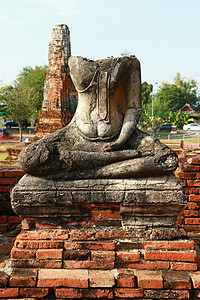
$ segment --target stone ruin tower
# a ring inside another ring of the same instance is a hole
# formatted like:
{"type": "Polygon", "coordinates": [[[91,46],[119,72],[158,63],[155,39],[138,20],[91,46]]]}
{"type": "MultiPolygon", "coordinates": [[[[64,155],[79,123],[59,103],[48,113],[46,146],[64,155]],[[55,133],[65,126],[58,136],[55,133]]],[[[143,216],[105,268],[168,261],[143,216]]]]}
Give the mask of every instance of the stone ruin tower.
{"type": "Polygon", "coordinates": [[[49,56],[48,54],[49,65],[44,85],[44,98],[43,103],[42,110],[39,115],[39,123],[37,127],[36,133],[37,137],[41,138],[41,137],[49,134],[67,125],[71,120],[76,109],[77,103],[77,93],[71,79],[69,73],[68,60],[71,55],[70,34],[69,29],[67,25],[61,24],[63,25],[56,25],[53,30],[52,35],[52,39],[49,44],[49,56]]]}

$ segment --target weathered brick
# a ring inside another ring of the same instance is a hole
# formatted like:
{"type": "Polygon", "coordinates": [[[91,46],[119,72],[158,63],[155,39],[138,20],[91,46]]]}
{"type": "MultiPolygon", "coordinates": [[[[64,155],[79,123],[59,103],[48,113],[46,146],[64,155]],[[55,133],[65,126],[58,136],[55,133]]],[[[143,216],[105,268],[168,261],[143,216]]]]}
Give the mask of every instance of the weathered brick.
{"type": "Polygon", "coordinates": [[[88,271],[86,270],[76,270],[56,269],[41,269],[43,270],[39,270],[38,277],[38,287],[60,287],[58,286],[69,287],[88,288],[88,271]]]}
{"type": "Polygon", "coordinates": [[[187,272],[180,271],[180,272],[173,271],[169,270],[171,271],[162,271],[162,273],[164,280],[164,288],[167,289],[191,289],[191,285],[189,276],[185,273],[187,272]]]}
{"type": "Polygon", "coordinates": [[[17,237],[18,240],[65,240],[69,238],[68,230],[61,230],[57,229],[59,230],[36,230],[24,231],[20,233],[17,237]]]}
{"type": "Polygon", "coordinates": [[[5,216],[0,216],[0,224],[4,224],[8,222],[8,218],[5,216]]]}
{"type": "Polygon", "coordinates": [[[188,210],[186,211],[191,210],[199,210],[200,206],[200,201],[199,203],[193,202],[188,202],[185,208],[186,209],[188,210]]]}
{"type": "Polygon", "coordinates": [[[156,271],[142,270],[137,270],[137,274],[138,284],[139,287],[145,289],[162,289],[163,287],[163,279],[161,274],[160,271],[156,271]]]}
{"type": "Polygon", "coordinates": [[[13,247],[11,251],[11,258],[18,258],[16,259],[23,258],[34,258],[36,253],[36,250],[24,249],[20,249],[13,247]]]}
{"type": "Polygon", "coordinates": [[[73,230],[72,232],[71,230],[70,237],[73,240],[81,241],[82,240],[95,240],[95,232],[91,231],[85,231],[77,230],[73,230]]]}
{"type": "Polygon", "coordinates": [[[118,242],[117,240],[116,246],[116,250],[121,251],[119,250],[126,251],[136,249],[141,249],[142,247],[142,242],[140,240],[132,241],[131,240],[129,241],[125,240],[127,241],[120,240],[118,242]]]}
{"type": "Polygon", "coordinates": [[[26,241],[24,240],[18,240],[18,239],[14,242],[14,246],[18,248],[39,249],[47,249],[62,248],[63,246],[63,242],[59,241],[55,241],[37,240],[26,241]]]}
{"type": "Polygon", "coordinates": [[[5,244],[0,245],[0,254],[9,254],[11,250],[12,246],[12,245],[7,243],[5,244]]]}
{"type": "Polygon", "coordinates": [[[186,172],[190,172],[199,171],[200,170],[200,166],[198,165],[194,165],[182,164],[181,167],[182,170],[186,172]]]}
{"type": "Polygon", "coordinates": [[[194,157],[187,159],[187,161],[189,164],[200,165],[200,157],[194,157]]]}
{"type": "Polygon", "coordinates": [[[63,249],[41,249],[37,250],[36,254],[36,258],[39,259],[62,259],[62,257],[63,249]]]}
{"type": "Polygon", "coordinates": [[[19,293],[19,288],[0,288],[0,298],[5,298],[3,299],[10,297],[18,297],[19,293]]]}
{"type": "Polygon", "coordinates": [[[91,258],[92,260],[103,261],[101,260],[106,261],[115,261],[115,252],[113,251],[91,251],[91,258]]]}
{"type": "Polygon", "coordinates": [[[0,185],[7,185],[14,186],[17,182],[18,184],[19,178],[0,178],[0,185]]]}
{"type": "Polygon", "coordinates": [[[119,213],[120,212],[112,211],[91,211],[91,214],[94,220],[105,219],[121,219],[121,217],[119,213]]]}
{"type": "Polygon", "coordinates": [[[116,252],[116,256],[118,263],[124,263],[135,262],[139,262],[140,260],[140,252],[116,252]]]}
{"type": "Polygon", "coordinates": [[[7,231],[10,231],[10,224],[6,223],[8,224],[0,224],[0,232],[3,233],[7,231]]]}
{"type": "Polygon", "coordinates": [[[82,249],[95,250],[115,250],[115,243],[113,242],[93,242],[87,241],[89,242],[66,242],[64,243],[65,249],[74,250],[82,249]]]}
{"type": "Polygon", "coordinates": [[[181,211],[180,215],[186,217],[198,217],[199,216],[199,212],[194,210],[185,210],[181,211]]]}
{"type": "Polygon", "coordinates": [[[17,270],[15,269],[13,273],[11,275],[9,282],[10,286],[19,287],[32,287],[36,285],[37,271],[38,270],[17,269],[17,270]]]}
{"type": "Polygon", "coordinates": [[[133,238],[135,237],[134,233],[126,232],[118,230],[101,231],[101,230],[97,232],[96,235],[97,240],[107,240],[116,239],[120,239],[125,238],[123,239],[133,238]]]}
{"type": "Polygon", "coordinates": [[[13,186],[0,186],[0,192],[9,193],[13,186]]]}
{"type": "Polygon", "coordinates": [[[144,293],[145,298],[152,299],[183,299],[190,299],[190,295],[189,291],[185,290],[145,290],[144,293]]]}
{"type": "Polygon", "coordinates": [[[191,185],[191,187],[196,186],[194,187],[198,186],[199,188],[200,184],[200,180],[187,180],[187,184],[190,188],[191,185]]]}
{"type": "Polygon", "coordinates": [[[92,270],[89,272],[90,287],[94,288],[99,287],[106,287],[106,288],[110,287],[114,287],[115,283],[115,278],[111,271],[106,271],[98,270],[100,271],[92,270]]]}
{"type": "Polygon", "coordinates": [[[37,268],[54,269],[61,269],[62,267],[62,260],[51,260],[53,259],[48,260],[44,260],[28,259],[14,259],[12,262],[12,266],[18,268],[37,268]]]}
{"type": "Polygon", "coordinates": [[[0,287],[5,287],[7,285],[8,279],[8,275],[6,274],[2,271],[0,271],[0,287]]]}
{"type": "Polygon", "coordinates": [[[113,292],[108,289],[83,289],[65,288],[60,288],[56,289],[56,296],[57,298],[72,299],[78,299],[82,298],[87,299],[92,299],[90,298],[97,299],[103,298],[106,299],[111,299],[115,296],[113,296],[113,292]]]}
{"type": "Polygon", "coordinates": [[[11,224],[20,224],[21,223],[23,218],[22,217],[12,216],[8,218],[8,222],[11,224]]]}
{"type": "Polygon", "coordinates": [[[48,295],[49,291],[49,289],[47,288],[21,288],[20,291],[20,295],[24,297],[35,297],[42,298],[48,295]]]}
{"type": "Polygon", "coordinates": [[[193,250],[194,248],[194,241],[192,240],[185,240],[183,241],[151,241],[143,242],[143,249],[178,249],[193,250]]]}
{"type": "Polygon", "coordinates": [[[64,260],[72,260],[79,261],[90,260],[90,251],[88,250],[66,250],[64,253],[64,260]]]}
{"type": "Polygon", "coordinates": [[[185,193],[186,195],[195,194],[199,194],[199,189],[195,187],[184,187],[185,193]]]}
{"type": "Polygon", "coordinates": [[[189,201],[194,202],[200,202],[200,195],[189,195],[189,201]]]}
{"type": "Polygon", "coordinates": [[[4,176],[5,178],[10,177],[18,177],[19,179],[26,174],[25,173],[25,172],[19,169],[20,170],[5,170],[4,172],[4,176]]]}
{"type": "Polygon", "coordinates": [[[154,261],[146,262],[146,261],[142,263],[142,268],[140,269],[149,270],[168,270],[170,266],[170,263],[166,261],[154,261]]]}
{"type": "Polygon", "coordinates": [[[117,270],[118,273],[116,277],[116,283],[117,287],[130,287],[128,288],[132,287],[135,287],[135,280],[134,271],[132,270],[122,269],[117,270]]]}
{"type": "Polygon", "coordinates": [[[115,264],[113,263],[115,262],[103,261],[91,261],[89,260],[85,261],[65,260],[63,264],[64,264],[64,268],[69,269],[96,269],[109,270],[114,269],[115,264]]]}
{"type": "Polygon", "coordinates": [[[171,263],[171,268],[172,270],[181,271],[196,271],[197,269],[197,264],[195,263],[176,263],[178,262],[174,263],[175,262],[171,263]]]}
{"type": "Polygon", "coordinates": [[[190,224],[192,225],[182,225],[182,226],[186,231],[187,232],[197,232],[195,233],[200,232],[200,226],[198,225],[194,225],[190,224]]]}
{"type": "Polygon", "coordinates": [[[40,223],[36,222],[36,228],[39,229],[56,229],[57,227],[57,225],[53,225],[40,223]]]}
{"type": "Polygon", "coordinates": [[[139,288],[115,288],[114,291],[115,297],[122,298],[133,298],[131,299],[139,298],[143,297],[143,290],[139,288]]]}
{"type": "Polygon", "coordinates": [[[169,251],[157,251],[159,252],[144,251],[144,258],[147,260],[156,260],[173,261],[181,261],[192,262],[196,262],[196,252],[187,252],[169,251]]]}
{"type": "Polygon", "coordinates": [[[197,175],[195,171],[195,173],[191,173],[185,172],[179,170],[177,171],[176,169],[175,174],[175,175],[177,178],[184,179],[196,179],[197,175]]]}
{"type": "Polygon", "coordinates": [[[187,225],[191,224],[194,225],[192,224],[199,225],[200,223],[200,218],[186,218],[185,221],[186,226],[187,225]]]}

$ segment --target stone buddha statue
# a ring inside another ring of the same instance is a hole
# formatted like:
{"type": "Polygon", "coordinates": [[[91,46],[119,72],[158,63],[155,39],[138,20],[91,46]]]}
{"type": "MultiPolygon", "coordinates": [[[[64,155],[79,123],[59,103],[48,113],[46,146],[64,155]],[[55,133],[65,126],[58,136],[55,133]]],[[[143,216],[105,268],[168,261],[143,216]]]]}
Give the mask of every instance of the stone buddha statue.
{"type": "Polygon", "coordinates": [[[87,220],[93,218],[87,207],[87,202],[98,207],[103,203],[110,205],[120,204],[120,214],[122,218],[122,227],[126,229],[144,231],[148,228],[172,226],[178,214],[185,204],[185,199],[181,185],[172,173],[178,165],[178,159],[176,153],[158,140],[137,128],[141,113],[141,97],[140,64],[134,55],[130,57],[110,58],[94,61],[79,57],[70,57],[69,64],[72,79],[78,92],[78,106],[73,119],[69,125],[31,144],[23,149],[19,156],[19,163],[23,170],[27,173],[12,190],[12,207],[18,215],[49,219],[55,218],[64,224],[70,220],[87,220]]]}
{"type": "Polygon", "coordinates": [[[77,179],[114,178],[132,178],[150,176],[155,176],[171,172],[176,169],[178,162],[177,156],[172,150],[155,138],[141,131],[137,127],[141,113],[141,83],[140,64],[135,56],[115,58],[113,57],[105,59],[94,61],[78,56],[69,58],[70,75],[78,92],[78,105],[74,117],[69,125],[58,131],[33,143],[22,150],[19,156],[19,164],[26,173],[37,176],[43,176],[46,178],[61,178],[67,180],[77,179]]]}

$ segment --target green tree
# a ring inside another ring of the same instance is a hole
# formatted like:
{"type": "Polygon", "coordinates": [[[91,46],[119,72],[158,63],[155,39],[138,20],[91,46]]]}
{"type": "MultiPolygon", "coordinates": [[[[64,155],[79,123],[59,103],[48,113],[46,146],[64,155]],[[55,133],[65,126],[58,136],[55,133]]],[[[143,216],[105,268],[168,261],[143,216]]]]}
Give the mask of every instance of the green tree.
{"type": "Polygon", "coordinates": [[[1,116],[5,118],[8,114],[7,110],[6,101],[10,97],[12,93],[13,87],[12,85],[8,85],[6,86],[2,86],[4,87],[0,88],[0,109],[1,107],[0,116],[1,116]]]}
{"type": "Polygon", "coordinates": [[[29,67],[24,67],[17,77],[16,82],[17,86],[24,89],[24,94],[28,93],[27,94],[31,103],[32,109],[32,117],[36,119],[37,119],[39,113],[42,107],[44,90],[44,81],[46,76],[47,66],[45,65],[43,66],[36,66],[35,68],[29,67]]]}
{"type": "Polygon", "coordinates": [[[40,67],[36,66],[35,68],[29,67],[25,67],[19,74],[13,85],[14,86],[5,86],[0,89],[0,102],[6,106],[6,110],[10,119],[17,121],[20,128],[20,138],[22,138],[22,123],[25,119],[29,119],[30,117],[37,118],[38,114],[41,109],[43,100],[44,80],[46,76],[46,72],[47,66],[40,67]]]}
{"type": "Polygon", "coordinates": [[[142,85],[142,119],[145,120],[149,119],[151,116],[152,102],[152,98],[151,94],[153,89],[153,85],[151,84],[146,83],[148,82],[143,82],[142,85]]]}
{"type": "Polygon", "coordinates": [[[17,86],[16,81],[14,86],[6,86],[0,89],[0,99],[3,99],[6,108],[7,116],[11,119],[17,121],[20,129],[20,140],[22,137],[22,124],[24,120],[30,118],[32,114],[32,108],[33,110],[32,104],[30,100],[32,96],[32,91],[31,89],[27,90],[26,88],[21,85],[17,86]]]}
{"type": "Polygon", "coordinates": [[[158,109],[158,113],[160,114],[164,112],[162,111],[171,111],[169,110],[176,112],[178,111],[187,103],[193,106],[197,107],[200,100],[198,90],[198,86],[196,81],[192,79],[193,80],[188,80],[186,81],[183,77],[182,79],[180,73],[177,73],[174,79],[174,80],[173,84],[163,83],[162,84],[159,88],[159,90],[156,95],[156,102],[158,109]]]}

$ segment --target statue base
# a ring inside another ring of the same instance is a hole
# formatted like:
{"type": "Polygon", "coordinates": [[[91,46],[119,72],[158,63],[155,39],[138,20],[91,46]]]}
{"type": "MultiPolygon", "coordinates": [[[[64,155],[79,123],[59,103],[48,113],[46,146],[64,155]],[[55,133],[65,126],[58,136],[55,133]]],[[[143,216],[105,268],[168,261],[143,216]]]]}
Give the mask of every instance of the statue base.
{"type": "Polygon", "coordinates": [[[12,199],[12,206],[16,214],[25,217],[32,217],[52,219],[55,222],[66,223],[71,221],[80,222],[86,221],[90,222],[94,221],[93,210],[96,206],[96,211],[101,210],[101,206],[110,206],[111,212],[115,206],[119,206],[118,215],[118,222],[122,222],[123,229],[128,230],[137,230],[141,231],[150,230],[155,227],[168,227],[173,226],[177,216],[186,204],[186,199],[182,187],[174,175],[170,174],[164,176],[133,179],[96,179],[67,181],[63,180],[48,180],[43,177],[36,177],[29,175],[25,175],[13,189],[11,197],[12,199]]]}

